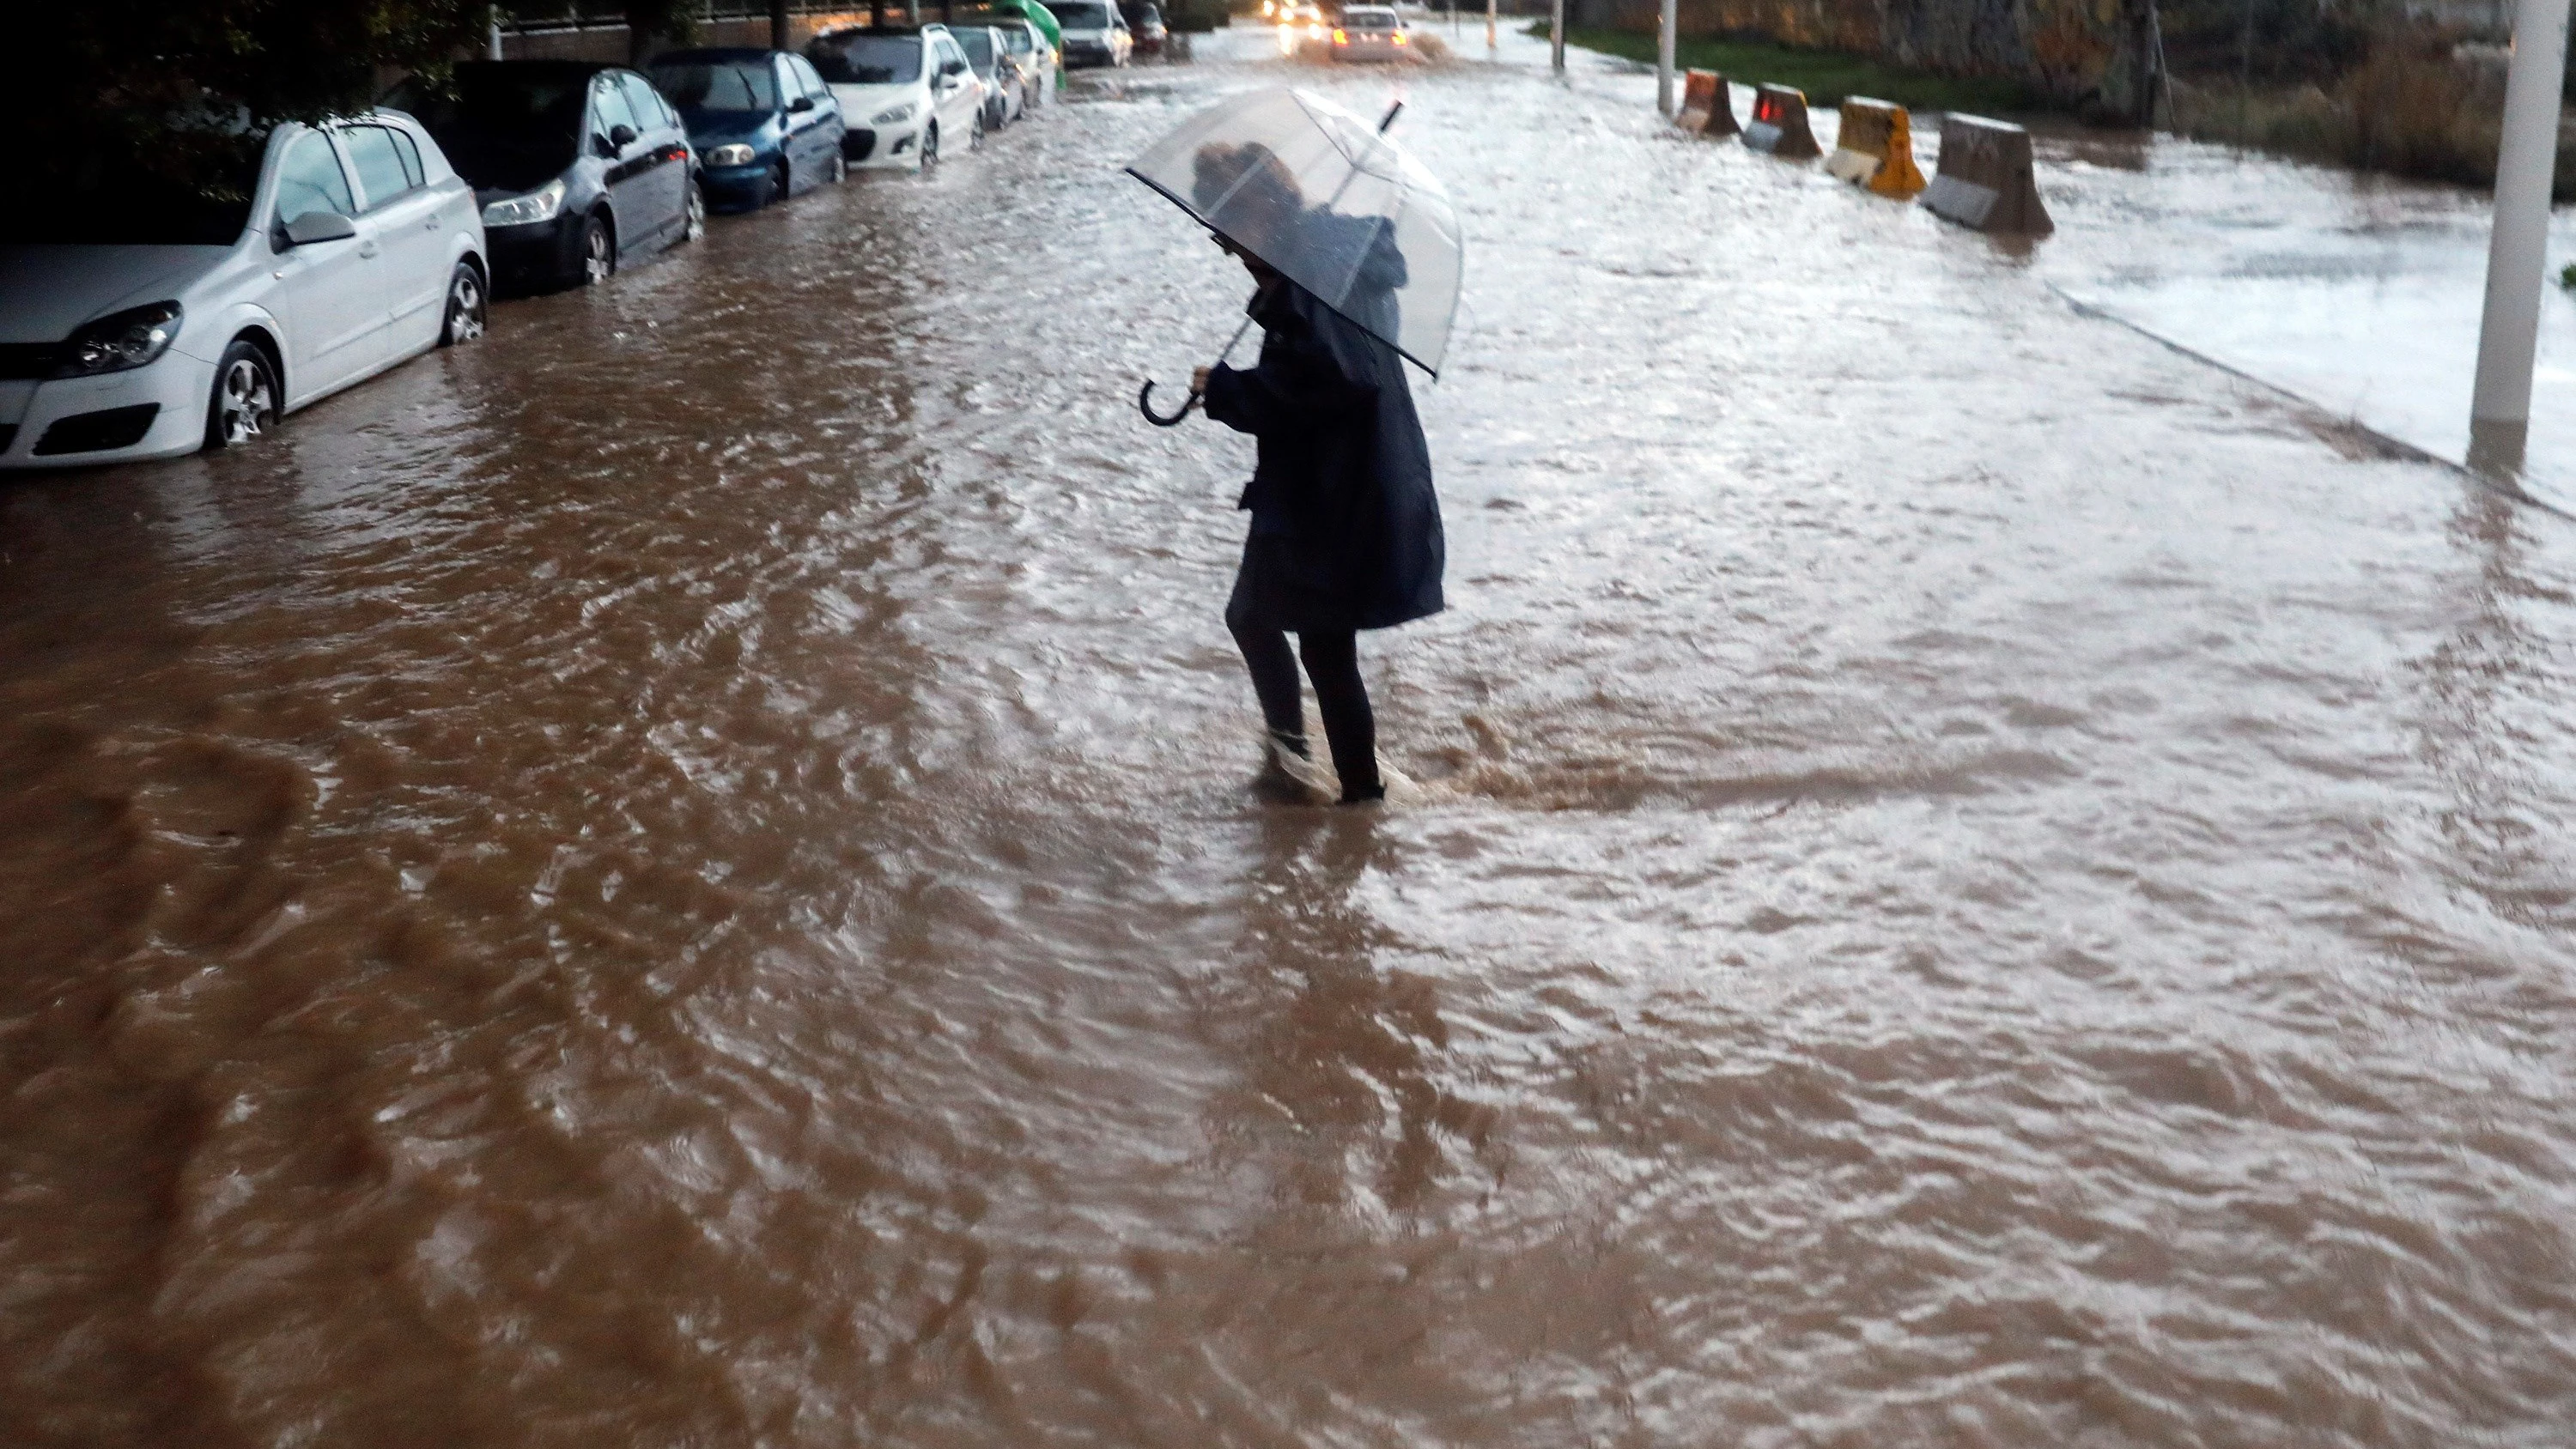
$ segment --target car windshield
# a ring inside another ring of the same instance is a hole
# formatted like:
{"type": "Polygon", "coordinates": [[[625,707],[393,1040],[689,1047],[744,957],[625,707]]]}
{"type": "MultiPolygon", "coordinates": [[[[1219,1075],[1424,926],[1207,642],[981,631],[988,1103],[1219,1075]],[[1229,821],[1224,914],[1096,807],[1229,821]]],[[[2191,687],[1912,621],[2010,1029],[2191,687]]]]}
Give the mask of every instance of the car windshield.
{"type": "Polygon", "coordinates": [[[460,175],[478,189],[526,190],[542,184],[563,169],[577,154],[593,70],[553,64],[473,62],[456,65],[450,87],[436,90],[418,78],[403,82],[385,99],[388,106],[410,113],[429,130],[460,175]]]}
{"type": "Polygon", "coordinates": [[[857,35],[819,38],[809,48],[808,57],[827,82],[864,85],[909,83],[921,79],[923,44],[917,36],[857,35]]]}
{"type": "Polygon", "coordinates": [[[230,246],[248,227],[266,136],[204,137],[207,155],[190,159],[191,180],[184,182],[140,168],[131,158],[95,153],[50,170],[42,205],[11,206],[0,217],[0,244],[182,245],[230,246]]]}
{"type": "Polygon", "coordinates": [[[1068,30],[1083,30],[1106,29],[1110,24],[1106,4],[1097,3],[1081,3],[1077,0],[1067,1],[1046,6],[1057,18],[1061,27],[1068,30]]]}
{"type": "Polygon", "coordinates": [[[1346,29],[1391,30],[1397,27],[1394,12],[1385,10],[1349,9],[1344,12],[1346,29]]]}
{"type": "Polygon", "coordinates": [[[705,113],[771,113],[778,107],[774,73],[768,64],[753,62],[674,63],[655,64],[650,71],[653,83],[677,108],[705,113]]]}
{"type": "Polygon", "coordinates": [[[964,49],[970,61],[980,74],[992,71],[995,61],[995,54],[990,32],[981,30],[965,30],[957,32],[955,37],[964,49]]]}

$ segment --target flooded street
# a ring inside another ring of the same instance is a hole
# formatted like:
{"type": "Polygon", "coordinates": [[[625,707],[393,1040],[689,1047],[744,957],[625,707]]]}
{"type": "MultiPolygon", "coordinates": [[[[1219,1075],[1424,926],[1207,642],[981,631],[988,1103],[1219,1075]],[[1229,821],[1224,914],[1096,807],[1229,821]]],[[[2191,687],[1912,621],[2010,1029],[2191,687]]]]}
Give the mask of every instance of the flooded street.
{"type": "Polygon", "coordinates": [[[2576,1402],[2576,530],[2066,303],[2030,256],[1767,158],[1662,132],[1647,77],[1586,60],[1565,89],[1518,36],[1494,64],[1414,74],[1397,134],[1449,185],[1469,229],[1465,301],[1443,379],[1416,383],[1449,526],[1450,612],[1361,643],[1385,750],[1432,798],[1384,813],[1280,807],[1253,792],[1259,716],[1223,623],[1249,440],[1137,418],[1137,381],[1182,382],[1239,320],[1243,274],[1118,166],[1198,105],[1290,77],[1375,111],[1391,77],[1292,70],[1247,35],[1102,80],[921,183],[847,184],[741,220],[600,290],[499,306],[490,337],[322,403],[250,452],[0,486],[0,1444],[52,1446],[2246,1446],[2557,1446],[2576,1402]]]}

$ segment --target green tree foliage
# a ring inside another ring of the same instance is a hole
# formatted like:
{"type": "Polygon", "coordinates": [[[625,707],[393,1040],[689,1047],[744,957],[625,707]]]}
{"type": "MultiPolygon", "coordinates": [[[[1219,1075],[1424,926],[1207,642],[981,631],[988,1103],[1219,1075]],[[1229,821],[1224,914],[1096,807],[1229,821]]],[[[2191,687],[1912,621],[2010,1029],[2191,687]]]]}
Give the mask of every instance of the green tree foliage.
{"type": "Polygon", "coordinates": [[[34,0],[12,8],[9,43],[0,49],[0,96],[22,159],[37,173],[88,167],[110,157],[186,181],[232,175],[226,158],[242,149],[244,133],[287,119],[311,120],[368,104],[386,71],[436,67],[481,42],[491,9],[479,0],[34,0]]]}
{"type": "MultiPolygon", "coordinates": [[[[28,0],[8,7],[10,35],[0,49],[0,114],[18,148],[27,195],[41,195],[45,178],[107,165],[136,166],[219,194],[236,184],[242,152],[270,125],[365,109],[389,81],[404,72],[437,72],[461,56],[481,55],[494,8],[487,0],[28,0]]],[[[698,0],[630,0],[623,9],[637,33],[684,39],[693,31],[698,0]]]]}

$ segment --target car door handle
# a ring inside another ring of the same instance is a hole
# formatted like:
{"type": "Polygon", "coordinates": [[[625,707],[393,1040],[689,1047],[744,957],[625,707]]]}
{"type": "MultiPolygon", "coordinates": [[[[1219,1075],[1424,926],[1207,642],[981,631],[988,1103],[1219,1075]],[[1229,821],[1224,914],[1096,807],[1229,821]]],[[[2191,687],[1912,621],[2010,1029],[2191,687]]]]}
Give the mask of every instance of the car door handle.
{"type": "Polygon", "coordinates": [[[380,254],[380,248],[377,242],[371,239],[361,243],[357,254],[363,258],[372,258],[380,254]]]}
{"type": "Polygon", "coordinates": [[[440,229],[440,223],[437,217],[433,216],[424,221],[424,230],[434,232],[440,229]]]}

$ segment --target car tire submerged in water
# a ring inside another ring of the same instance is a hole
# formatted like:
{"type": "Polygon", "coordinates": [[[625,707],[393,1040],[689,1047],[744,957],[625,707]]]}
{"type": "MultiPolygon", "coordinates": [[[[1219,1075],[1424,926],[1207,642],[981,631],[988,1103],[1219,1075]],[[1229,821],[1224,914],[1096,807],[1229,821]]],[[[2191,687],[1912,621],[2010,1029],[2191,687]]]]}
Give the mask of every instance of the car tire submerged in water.
{"type": "Polygon", "coordinates": [[[687,183],[683,229],[679,240],[683,243],[696,242],[706,234],[708,210],[703,189],[695,180],[687,183]]]}
{"type": "Polygon", "coordinates": [[[488,320],[488,294],[480,274],[471,263],[459,260],[452,272],[438,346],[450,347],[479,339],[484,333],[488,320]]]}
{"type": "Polygon", "coordinates": [[[272,364],[266,352],[246,337],[233,340],[219,361],[209,403],[204,442],[209,451],[241,446],[258,438],[277,421],[279,389],[272,364]]]}
{"type": "Polygon", "coordinates": [[[594,286],[614,275],[617,263],[615,241],[604,216],[594,214],[586,222],[583,230],[580,269],[575,278],[577,285],[594,286]]]}
{"type": "Polygon", "coordinates": [[[980,151],[986,138],[987,129],[983,112],[979,108],[973,120],[969,141],[969,152],[980,151]]]}
{"type": "Polygon", "coordinates": [[[770,193],[769,202],[783,201],[792,194],[792,169],[783,157],[777,164],[769,179],[770,193]]]}
{"type": "Polygon", "coordinates": [[[918,169],[926,173],[939,163],[939,136],[937,123],[933,121],[925,127],[920,144],[918,169]]]}
{"type": "Polygon", "coordinates": [[[825,180],[830,184],[838,185],[845,181],[848,173],[847,160],[843,153],[836,147],[829,159],[825,174],[825,180]]]}

